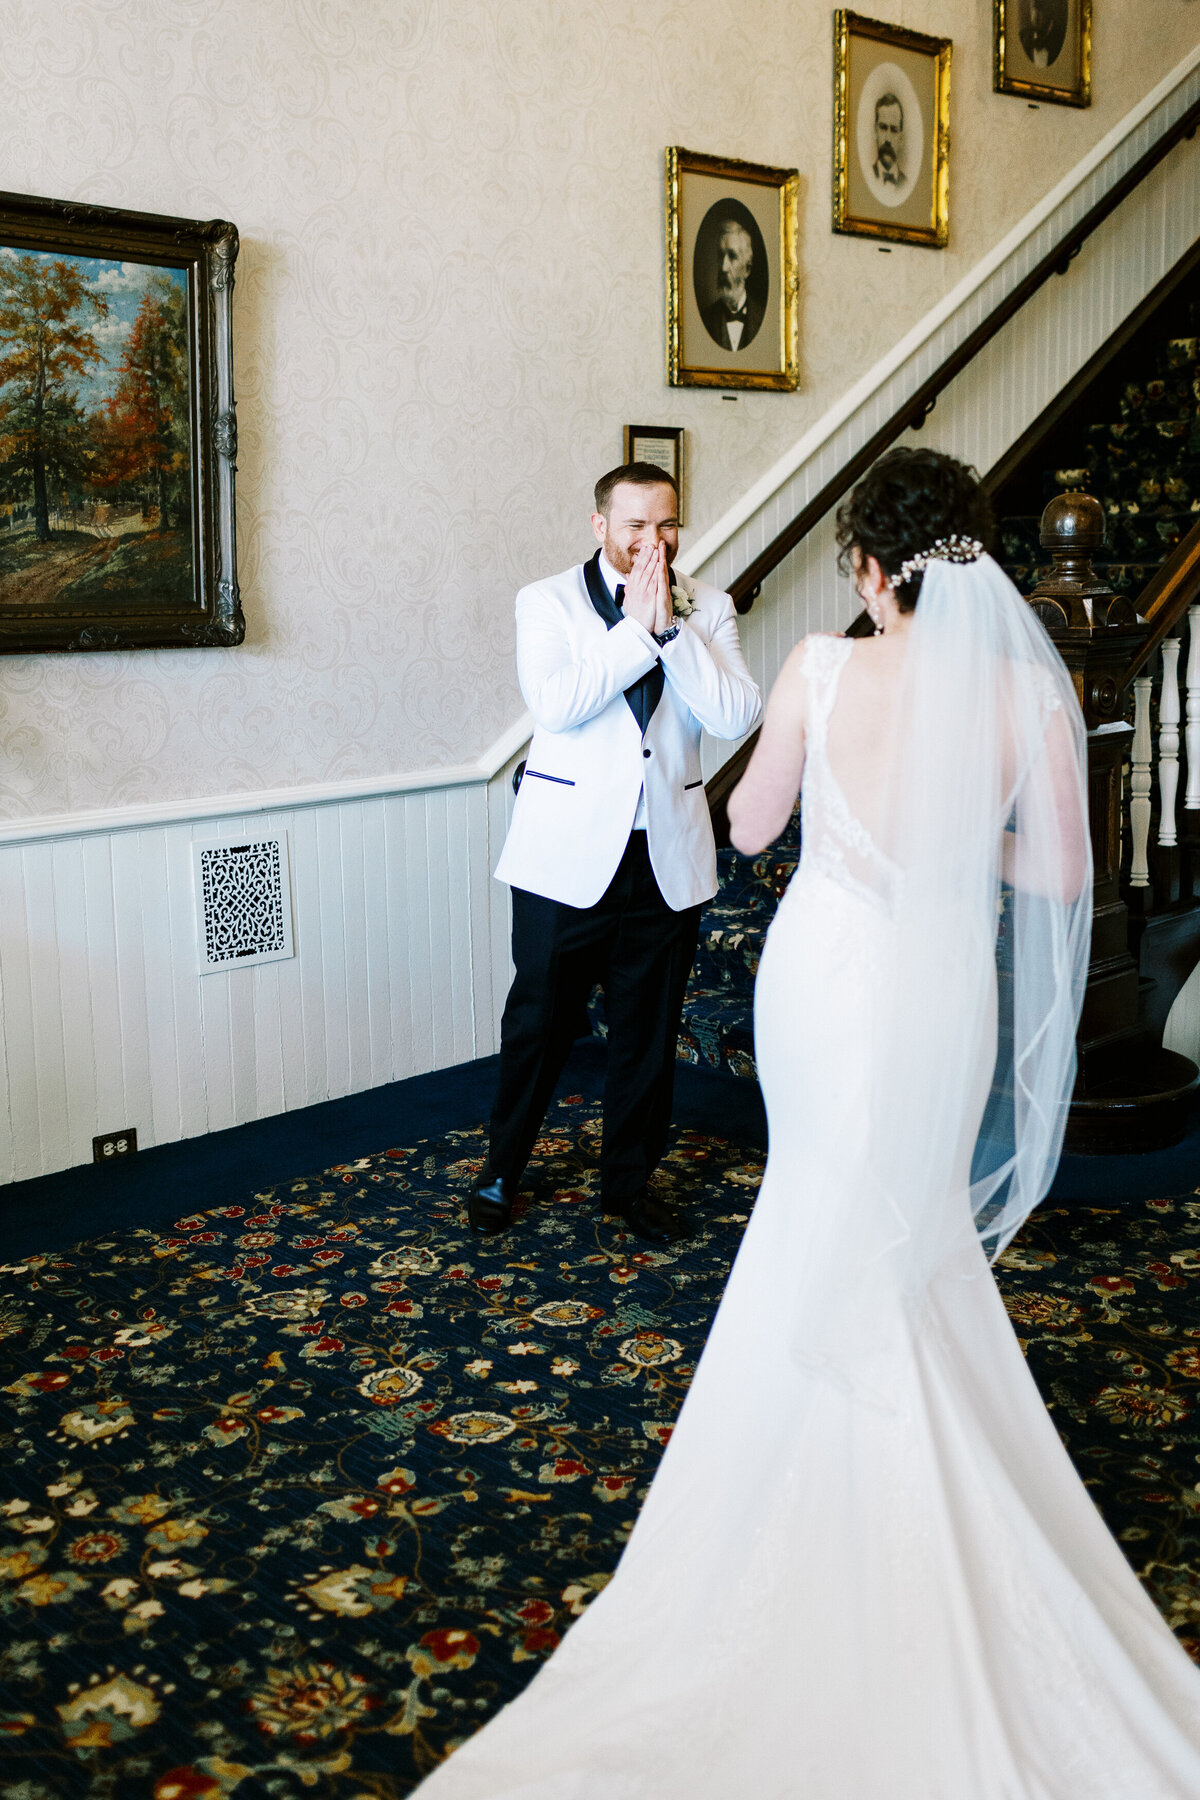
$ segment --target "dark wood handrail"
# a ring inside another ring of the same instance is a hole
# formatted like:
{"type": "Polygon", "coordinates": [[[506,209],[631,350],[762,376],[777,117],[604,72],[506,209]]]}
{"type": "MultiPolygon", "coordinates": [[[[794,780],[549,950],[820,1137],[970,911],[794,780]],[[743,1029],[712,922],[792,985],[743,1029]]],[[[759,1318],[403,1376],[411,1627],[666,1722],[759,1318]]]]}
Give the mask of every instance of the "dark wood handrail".
{"type": "Polygon", "coordinates": [[[739,613],[748,612],[768,575],[793,551],[870,465],[908,429],[920,429],[944,389],[1054,274],[1065,274],[1085,242],[1182,140],[1193,138],[1200,123],[1200,103],[1195,102],[997,306],[819,491],[730,585],[729,590],[739,613]]]}
{"type": "Polygon", "coordinates": [[[1124,673],[1121,685],[1126,688],[1153,654],[1181,621],[1189,606],[1200,599],[1200,518],[1144,588],[1136,603],[1139,614],[1150,627],[1146,637],[1134,653],[1124,673]]]}

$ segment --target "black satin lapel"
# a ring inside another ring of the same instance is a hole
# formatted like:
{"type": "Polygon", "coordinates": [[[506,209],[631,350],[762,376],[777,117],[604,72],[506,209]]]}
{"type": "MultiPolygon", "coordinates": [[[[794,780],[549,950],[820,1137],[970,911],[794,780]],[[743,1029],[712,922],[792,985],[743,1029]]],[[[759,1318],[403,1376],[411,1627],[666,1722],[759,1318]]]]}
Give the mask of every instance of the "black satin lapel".
{"type": "Polygon", "coordinates": [[[594,609],[610,629],[621,621],[622,615],[607,588],[599,569],[600,551],[598,550],[583,566],[585,586],[594,609]]]}
{"type": "MultiPolygon", "coordinates": [[[[661,664],[656,662],[649,672],[624,690],[624,696],[643,736],[663,693],[664,677],[661,664]]],[[[621,621],[623,615],[608,590],[599,569],[600,550],[583,565],[585,586],[594,609],[610,629],[621,621]]]]}
{"type": "Polygon", "coordinates": [[[644,734],[662,696],[665,680],[661,662],[657,662],[640,683],[644,694],[644,716],[642,720],[642,730],[644,734]]]}

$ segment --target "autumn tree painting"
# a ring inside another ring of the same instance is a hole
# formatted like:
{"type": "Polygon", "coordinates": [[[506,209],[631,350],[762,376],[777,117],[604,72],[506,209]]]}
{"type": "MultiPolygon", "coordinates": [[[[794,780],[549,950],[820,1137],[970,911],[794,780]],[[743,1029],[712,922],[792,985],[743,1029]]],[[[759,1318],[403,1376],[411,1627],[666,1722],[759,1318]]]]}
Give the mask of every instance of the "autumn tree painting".
{"type": "Polygon", "coordinates": [[[49,539],[48,479],[80,471],[86,459],[87,427],[76,397],[73,381],[102,359],[102,352],[86,320],[108,315],[108,300],[88,284],[75,262],[27,255],[0,259],[0,465],[8,493],[17,492],[23,475],[32,486],[35,536],[40,543],[49,539]]]}
{"type": "Polygon", "coordinates": [[[189,437],[187,349],[184,297],[179,288],[158,278],[145,293],[122,351],[115,389],[105,403],[107,415],[102,428],[104,447],[102,483],[114,489],[152,493],[157,503],[161,530],[168,528],[174,506],[186,504],[189,437]]]}
{"type": "Polygon", "coordinates": [[[187,603],[192,589],[192,550],[189,346],[186,279],[177,270],[17,250],[0,245],[0,609],[7,603],[102,608],[105,601],[187,603]]]}

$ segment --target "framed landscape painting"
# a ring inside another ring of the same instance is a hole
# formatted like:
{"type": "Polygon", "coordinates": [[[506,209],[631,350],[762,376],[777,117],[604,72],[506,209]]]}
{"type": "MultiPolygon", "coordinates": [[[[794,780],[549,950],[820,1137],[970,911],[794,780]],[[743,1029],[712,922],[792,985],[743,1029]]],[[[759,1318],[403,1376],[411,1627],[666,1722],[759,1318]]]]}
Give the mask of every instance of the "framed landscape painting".
{"type": "Polygon", "coordinates": [[[675,147],[667,149],[666,186],[667,335],[668,383],[673,386],[737,387],[794,390],[798,384],[798,171],[703,155],[675,147]]]}
{"type": "Polygon", "coordinates": [[[994,90],[1020,96],[1032,101],[1085,107],[1091,104],[1091,52],[1092,18],[1091,0],[993,0],[994,26],[994,90]]]}
{"type": "Polygon", "coordinates": [[[838,232],[942,249],[948,241],[949,112],[951,42],[866,18],[850,11],[835,12],[834,93],[833,224],[838,232]]]}
{"type": "Polygon", "coordinates": [[[0,193],[0,653],[237,644],[245,633],[237,592],[234,516],[235,423],[231,357],[231,295],[238,234],[228,221],[189,221],[0,193]]]}

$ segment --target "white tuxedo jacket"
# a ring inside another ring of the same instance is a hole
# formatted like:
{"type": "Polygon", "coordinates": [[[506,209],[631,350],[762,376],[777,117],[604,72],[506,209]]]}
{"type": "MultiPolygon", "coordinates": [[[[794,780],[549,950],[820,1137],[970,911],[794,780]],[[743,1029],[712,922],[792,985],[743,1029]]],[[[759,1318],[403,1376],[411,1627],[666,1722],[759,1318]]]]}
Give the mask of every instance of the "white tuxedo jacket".
{"type": "Polygon", "coordinates": [[[644,787],[649,855],[658,886],[674,911],[707,901],[717,890],[715,849],[698,751],[702,729],[721,739],[736,739],[751,731],[761,713],[761,696],[742,659],[733,604],[727,593],[675,573],[672,580],[687,591],[696,608],[662,650],[639,622],[627,617],[610,629],[592,606],[581,565],[523,588],[516,599],[518,677],[536,726],[505,846],[494,874],[507,884],[580,908],[594,904],[606,890],[625,851],[644,787]],[[643,737],[623,692],[660,660],[665,676],[663,692],[643,737]]]}

